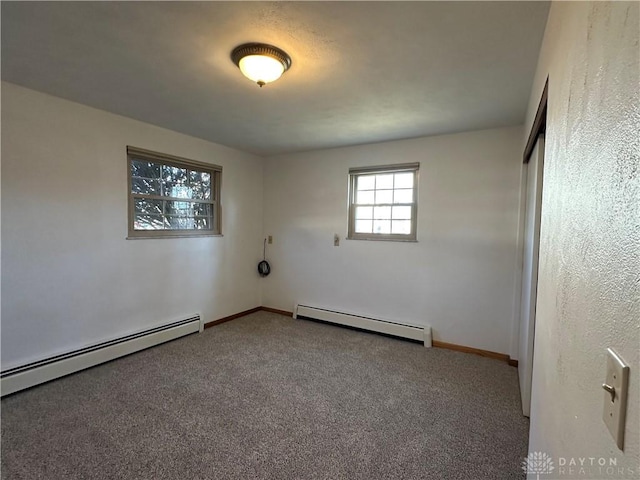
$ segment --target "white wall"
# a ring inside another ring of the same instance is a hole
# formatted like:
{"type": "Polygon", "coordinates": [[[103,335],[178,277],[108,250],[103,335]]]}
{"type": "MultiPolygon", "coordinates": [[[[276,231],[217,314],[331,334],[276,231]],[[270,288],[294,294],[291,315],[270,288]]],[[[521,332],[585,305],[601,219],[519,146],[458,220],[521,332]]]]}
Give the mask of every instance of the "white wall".
{"type": "Polygon", "coordinates": [[[272,274],[263,280],[263,305],[291,311],[296,302],[433,326],[434,339],[498,352],[515,354],[512,349],[513,314],[522,128],[514,127],[311,152],[268,158],[265,167],[265,235],[274,235],[274,244],[268,247],[268,258],[272,264],[272,274]],[[346,240],[348,169],[352,167],[420,161],[418,243],[346,240]],[[341,246],[333,247],[334,232],[341,236],[341,246]]]}
{"type": "MultiPolygon", "coordinates": [[[[529,131],[545,79],[549,75],[549,108],[546,141],[531,423],[529,451],[549,453],[559,467],[558,457],[614,457],[625,475],[611,476],[593,469],[589,478],[640,478],[640,222],[639,157],[640,143],[639,52],[638,48],[640,5],[636,2],[554,2],[551,9],[530,102],[526,131],[529,131]],[[606,347],[613,347],[631,366],[631,374],[625,452],[618,451],[601,418],[605,394],[601,387],[605,377],[606,347]]],[[[556,470],[549,478],[562,478],[562,471],[556,470]]]]}
{"type": "Polygon", "coordinates": [[[199,312],[206,322],[261,305],[260,286],[255,267],[262,254],[262,160],[256,156],[2,82],[2,370],[14,366],[160,324],[199,312]],[[223,166],[222,193],[222,237],[145,240],[127,240],[127,144],[223,166]]]}

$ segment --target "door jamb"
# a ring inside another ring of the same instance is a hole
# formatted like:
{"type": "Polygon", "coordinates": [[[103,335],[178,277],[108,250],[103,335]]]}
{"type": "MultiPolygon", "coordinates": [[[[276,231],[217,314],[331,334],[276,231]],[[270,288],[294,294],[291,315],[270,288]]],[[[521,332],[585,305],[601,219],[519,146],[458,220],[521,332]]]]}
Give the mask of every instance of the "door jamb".
{"type": "Polygon", "coordinates": [[[548,84],[549,80],[547,76],[542,94],[534,120],[523,155],[523,163],[528,163],[536,143],[539,135],[546,132],[546,122],[548,98],[548,84]]]}
{"type": "MultiPolygon", "coordinates": [[[[523,156],[523,164],[528,164],[535,147],[541,134],[546,134],[546,127],[548,99],[548,85],[549,79],[547,76],[539,103],[524,151],[523,156]]],[[[521,301],[522,283],[524,271],[521,269],[519,277],[517,281],[518,289],[517,311],[518,319],[518,330],[521,325],[521,301]]],[[[524,260],[523,252],[524,244],[523,235],[525,231],[521,231],[519,226],[518,240],[519,262],[521,267],[524,260]]],[[[522,195],[526,195],[526,191],[521,191],[521,197],[520,202],[522,202],[522,195]]],[[[526,190],[526,181],[524,186],[526,190]]],[[[522,214],[522,205],[521,207],[521,216],[522,214]]]]}

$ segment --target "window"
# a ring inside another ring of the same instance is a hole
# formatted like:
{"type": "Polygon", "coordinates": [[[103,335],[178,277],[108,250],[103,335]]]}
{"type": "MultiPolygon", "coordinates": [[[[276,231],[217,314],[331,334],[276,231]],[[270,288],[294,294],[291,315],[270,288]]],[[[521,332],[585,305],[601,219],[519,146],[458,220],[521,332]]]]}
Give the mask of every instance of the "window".
{"type": "Polygon", "coordinates": [[[379,240],[416,241],[418,175],[419,163],[376,167],[354,168],[349,170],[349,222],[348,239],[379,240]]]}
{"type": "Polygon", "coordinates": [[[220,181],[222,167],[131,147],[127,147],[129,186],[129,223],[128,230],[129,238],[174,237],[216,235],[220,235],[220,181]]]}

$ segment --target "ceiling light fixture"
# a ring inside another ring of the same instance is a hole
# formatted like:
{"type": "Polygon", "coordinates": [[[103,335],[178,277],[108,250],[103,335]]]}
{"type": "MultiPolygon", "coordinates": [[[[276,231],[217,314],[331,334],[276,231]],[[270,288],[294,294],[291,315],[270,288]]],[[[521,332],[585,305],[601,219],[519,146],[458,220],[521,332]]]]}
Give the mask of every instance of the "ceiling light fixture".
{"type": "Polygon", "coordinates": [[[275,81],[291,66],[291,59],[287,53],[276,47],[267,44],[257,43],[248,43],[236,47],[231,53],[231,59],[240,69],[243,74],[261,87],[268,83],[275,81]]]}

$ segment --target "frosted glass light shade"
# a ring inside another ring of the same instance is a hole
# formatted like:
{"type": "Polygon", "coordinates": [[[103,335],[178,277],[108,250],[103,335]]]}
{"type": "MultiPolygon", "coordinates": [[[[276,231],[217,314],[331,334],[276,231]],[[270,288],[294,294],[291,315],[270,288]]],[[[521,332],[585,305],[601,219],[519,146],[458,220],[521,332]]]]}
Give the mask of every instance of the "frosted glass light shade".
{"type": "Polygon", "coordinates": [[[287,53],[280,49],[271,45],[256,43],[251,43],[238,46],[231,53],[231,59],[240,69],[245,76],[256,83],[261,87],[266,84],[277,80],[291,65],[291,59],[287,53]]]}
{"type": "Polygon", "coordinates": [[[259,84],[264,84],[272,82],[278,79],[284,72],[284,66],[281,61],[269,56],[261,55],[249,55],[242,58],[239,62],[239,68],[244,75],[251,80],[259,84]]]}

